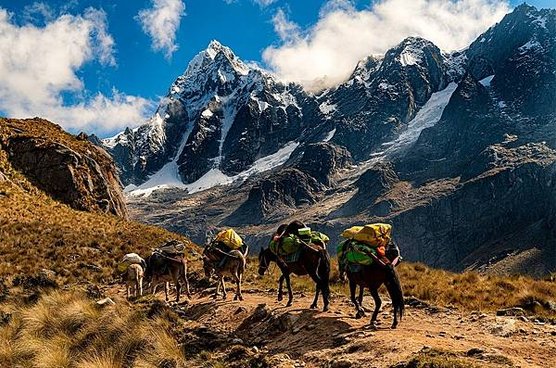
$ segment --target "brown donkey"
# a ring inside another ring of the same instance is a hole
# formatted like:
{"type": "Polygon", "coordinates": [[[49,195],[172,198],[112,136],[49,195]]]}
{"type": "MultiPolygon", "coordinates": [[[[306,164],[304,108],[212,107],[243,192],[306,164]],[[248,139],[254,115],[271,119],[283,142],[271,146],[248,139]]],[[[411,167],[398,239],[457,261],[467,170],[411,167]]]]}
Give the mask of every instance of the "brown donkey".
{"type": "Polygon", "coordinates": [[[164,282],[165,292],[165,300],[168,301],[168,282],[171,281],[176,285],[176,303],[179,303],[181,291],[181,285],[180,281],[183,281],[187,297],[190,298],[190,292],[189,283],[187,277],[187,261],[185,257],[181,255],[169,255],[155,251],[152,255],[146,258],[147,267],[145,274],[145,279],[149,281],[149,285],[152,289],[152,293],[155,294],[157,286],[162,282],[164,282]]]}

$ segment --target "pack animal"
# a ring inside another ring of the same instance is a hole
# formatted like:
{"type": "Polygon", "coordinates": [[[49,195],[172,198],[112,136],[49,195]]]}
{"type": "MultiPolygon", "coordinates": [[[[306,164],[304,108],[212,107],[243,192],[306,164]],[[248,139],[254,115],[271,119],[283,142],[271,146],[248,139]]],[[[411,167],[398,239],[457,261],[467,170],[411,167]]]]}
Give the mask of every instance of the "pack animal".
{"type": "Polygon", "coordinates": [[[171,255],[155,251],[152,255],[146,258],[147,267],[145,277],[149,282],[149,288],[151,288],[152,294],[156,294],[156,288],[164,281],[165,300],[168,301],[168,290],[170,281],[174,283],[176,287],[176,303],[179,303],[182,285],[182,281],[185,287],[185,291],[188,298],[190,298],[190,292],[189,283],[187,277],[187,259],[181,255],[171,255]]]}
{"type": "Polygon", "coordinates": [[[132,296],[135,297],[139,297],[143,295],[143,287],[144,271],[143,267],[139,264],[130,264],[126,271],[126,283],[127,297],[129,300],[132,296]]]}
{"type": "Polygon", "coordinates": [[[213,298],[217,298],[221,287],[222,288],[224,301],[227,297],[225,282],[225,276],[229,276],[236,285],[236,290],[234,300],[243,300],[241,286],[242,282],[242,278],[246,268],[246,261],[249,248],[245,245],[243,254],[240,250],[233,249],[224,251],[219,248],[213,247],[206,247],[203,253],[203,264],[205,275],[209,278],[213,275],[217,276],[218,280],[213,298]]]}
{"type": "MultiPolygon", "coordinates": [[[[303,246],[299,251],[299,257],[297,261],[293,262],[286,262],[272,251],[270,248],[262,248],[259,257],[259,274],[264,275],[271,262],[275,262],[281,270],[281,275],[279,280],[278,295],[278,301],[282,300],[283,283],[285,280],[288,291],[288,299],[287,306],[293,305],[293,294],[291,286],[290,276],[292,273],[299,276],[308,275],[312,278],[316,285],[315,296],[310,308],[313,309],[317,308],[319,296],[321,291],[324,305],[323,310],[328,312],[330,291],[329,285],[330,269],[330,258],[327,251],[324,247],[315,247],[303,246]]],[[[307,227],[299,221],[294,221],[288,225],[284,224],[279,227],[275,235],[283,236],[290,234],[295,234],[299,229],[307,227]]]]}

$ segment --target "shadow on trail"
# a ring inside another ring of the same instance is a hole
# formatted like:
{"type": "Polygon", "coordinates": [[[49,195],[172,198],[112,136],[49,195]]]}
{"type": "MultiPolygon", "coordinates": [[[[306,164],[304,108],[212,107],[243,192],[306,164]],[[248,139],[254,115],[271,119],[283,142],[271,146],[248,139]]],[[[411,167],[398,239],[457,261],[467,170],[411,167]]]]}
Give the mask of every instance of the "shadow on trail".
{"type": "Polygon", "coordinates": [[[305,309],[291,309],[280,306],[272,308],[264,304],[259,304],[248,317],[244,319],[233,333],[253,345],[265,346],[273,353],[287,353],[294,358],[311,351],[340,346],[344,341],[342,335],[359,330],[345,320],[351,317],[333,315],[315,310],[305,309]]]}

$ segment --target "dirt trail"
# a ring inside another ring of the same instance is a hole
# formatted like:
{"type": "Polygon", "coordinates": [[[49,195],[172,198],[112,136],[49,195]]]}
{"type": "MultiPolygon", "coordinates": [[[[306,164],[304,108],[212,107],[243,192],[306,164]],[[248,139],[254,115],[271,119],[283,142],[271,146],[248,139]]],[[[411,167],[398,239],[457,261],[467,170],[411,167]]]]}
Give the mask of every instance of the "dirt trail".
{"type": "MultiPolygon", "coordinates": [[[[385,296],[382,310],[379,316],[379,329],[373,330],[368,327],[370,313],[363,319],[353,319],[354,310],[346,295],[333,295],[331,310],[326,312],[307,309],[312,300],[311,296],[296,293],[293,306],[286,308],[284,302],[277,302],[275,293],[256,289],[246,285],[243,302],[233,301],[233,293],[228,293],[228,300],[212,300],[207,291],[196,293],[190,301],[173,307],[183,319],[184,326],[190,331],[202,332],[205,336],[218,336],[234,343],[244,345],[254,350],[274,357],[273,367],[389,367],[401,362],[406,362],[418,356],[436,354],[440,351],[451,352],[446,356],[461,360],[470,366],[501,367],[556,367],[556,326],[520,317],[503,317],[477,312],[472,313],[423,305],[406,307],[405,315],[397,330],[389,329],[392,320],[391,307],[385,296]]],[[[366,308],[372,308],[372,300],[368,295],[365,300],[366,308]]],[[[122,288],[117,294],[123,294],[122,288]]]]}

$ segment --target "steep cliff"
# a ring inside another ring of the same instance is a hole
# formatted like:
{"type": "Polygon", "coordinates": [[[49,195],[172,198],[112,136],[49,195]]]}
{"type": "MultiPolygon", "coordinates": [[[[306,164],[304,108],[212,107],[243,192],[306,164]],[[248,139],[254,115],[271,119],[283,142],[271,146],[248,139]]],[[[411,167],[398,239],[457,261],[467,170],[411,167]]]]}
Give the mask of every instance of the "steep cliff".
{"type": "Polygon", "coordinates": [[[79,210],[109,213],[126,218],[127,212],[121,186],[111,157],[102,149],[87,141],[87,137],[83,135],[76,137],[65,132],[58,126],[45,120],[36,118],[23,120],[0,118],[0,147],[6,154],[7,159],[13,168],[19,171],[34,185],[55,199],[72,207],[79,210]]]}

